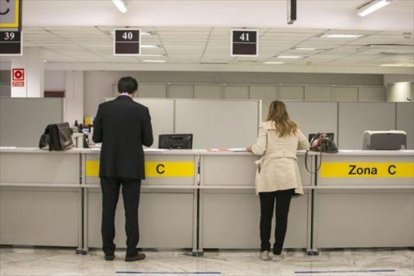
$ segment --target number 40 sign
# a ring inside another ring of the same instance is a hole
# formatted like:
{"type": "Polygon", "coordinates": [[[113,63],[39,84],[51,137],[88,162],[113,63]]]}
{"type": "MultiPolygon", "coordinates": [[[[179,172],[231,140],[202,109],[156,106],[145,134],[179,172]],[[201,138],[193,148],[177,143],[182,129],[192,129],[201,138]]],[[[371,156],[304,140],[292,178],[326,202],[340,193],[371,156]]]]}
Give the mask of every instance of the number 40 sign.
{"type": "Polygon", "coordinates": [[[258,30],[237,29],[239,30],[232,30],[231,33],[232,40],[231,41],[231,56],[250,56],[254,57],[258,56],[258,30]]]}
{"type": "Polygon", "coordinates": [[[136,56],[141,54],[140,45],[140,29],[119,29],[114,31],[114,55],[119,56],[136,56]]]}

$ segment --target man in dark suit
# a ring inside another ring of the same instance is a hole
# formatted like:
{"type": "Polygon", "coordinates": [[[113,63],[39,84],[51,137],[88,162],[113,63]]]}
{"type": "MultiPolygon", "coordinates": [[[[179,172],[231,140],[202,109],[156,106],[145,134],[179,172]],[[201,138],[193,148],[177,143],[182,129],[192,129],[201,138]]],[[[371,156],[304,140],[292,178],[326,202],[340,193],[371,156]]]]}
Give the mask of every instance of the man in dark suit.
{"type": "Polygon", "coordinates": [[[138,87],[137,81],[131,77],[122,77],[118,83],[118,90],[120,94],[116,99],[100,104],[94,122],[93,141],[97,143],[102,142],[100,157],[100,174],[102,197],[102,224],[101,228],[105,260],[113,260],[115,248],[114,240],[115,234],[114,218],[119,195],[120,188],[122,184],[122,190],[126,220],[125,228],[127,237],[127,249],[125,261],[133,261],[145,259],[145,254],[138,252],[137,247],[139,239],[138,210],[141,180],[145,178],[143,145],[148,147],[153,144],[153,138],[150,114],[148,108],[136,102],[132,98],[138,87]]]}

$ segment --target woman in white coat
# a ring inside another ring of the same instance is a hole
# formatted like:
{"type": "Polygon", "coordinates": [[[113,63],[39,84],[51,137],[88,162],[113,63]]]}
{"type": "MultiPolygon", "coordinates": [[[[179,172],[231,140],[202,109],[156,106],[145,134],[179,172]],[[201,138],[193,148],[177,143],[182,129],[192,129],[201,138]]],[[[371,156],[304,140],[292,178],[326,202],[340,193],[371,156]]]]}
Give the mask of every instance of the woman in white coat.
{"type": "Polygon", "coordinates": [[[285,104],[280,101],[273,101],[270,106],[267,120],[259,125],[259,134],[256,143],[246,149],[257,155],[261,155],[261,158],[257,161],[256,186],[256,194],[259,194],[261,210],[260,227],[261,250],[260,257],[263,260],[271,260],[278,261],[283,259],[281,254],[286,233],[287,227],[289,207],[292,196],[296,194],[303,194],[303,190],[298,167],[296,153],[298,149],[306,149],[310,147],[309,142],[298,127],[296,123],[290,120],[285,104]],[[270,246],[271,223],[276,202],[276,217],[275,240],[273,248],[273,255],[270,256],[271,244],[270,246]]]}

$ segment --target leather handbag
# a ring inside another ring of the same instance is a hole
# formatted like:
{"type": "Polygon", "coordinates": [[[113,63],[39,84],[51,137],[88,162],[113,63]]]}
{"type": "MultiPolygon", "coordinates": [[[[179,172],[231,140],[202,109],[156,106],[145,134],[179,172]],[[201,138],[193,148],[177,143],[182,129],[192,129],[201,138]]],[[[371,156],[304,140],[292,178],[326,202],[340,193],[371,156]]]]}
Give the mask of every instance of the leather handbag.
{"type": "Polygon", "coordinates": [[[72,139],[72,131],[68,122],[56,124],[49,124],[46,128],[44,134],[40,138],[39,144],[39,148],[43,149],[47,148],[51,151],[61,151],[70,149],[74,147],[72,139]]]}

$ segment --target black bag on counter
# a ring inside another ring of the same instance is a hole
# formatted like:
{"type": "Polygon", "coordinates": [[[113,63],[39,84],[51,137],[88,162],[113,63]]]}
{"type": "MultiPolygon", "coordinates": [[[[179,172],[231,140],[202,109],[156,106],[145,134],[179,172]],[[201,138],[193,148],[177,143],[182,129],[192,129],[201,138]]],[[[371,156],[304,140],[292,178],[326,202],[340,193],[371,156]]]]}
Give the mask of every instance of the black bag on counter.
{"type": "Polygon", "coordinates": [[[306,151],[305,156],[305,167],[308,172],[312,173],[316,173],[320,169],[322,161],[322,153],[338,153],[338,149],[335,143],[327,134],[328,133],[318,133],[311,139],[310,144],[310,149],[306,151]],[[319,152],[319,163],[316,167],[314,172],[309,169],[308,164],[308,152],[310,151],[319,152]]]}
{"type": "Polygon", "coordinates": [[[317,133],[313,138],[310,143],[310,150],[313,151],[320,152],[333,153],[337,153],[338,149],[334,141],[325,133],[317,133]]]}
{"type": "Polygon", "coordinates": [[[72,131],[68,122],[56,124],[51,124],[46,127],[44,134],[40,138],[39,144],[39,148],[42,149],[48,148],[50,152],[51,151],[61,151],[70,149],[74,147],[72,139],[72,131]]]}

